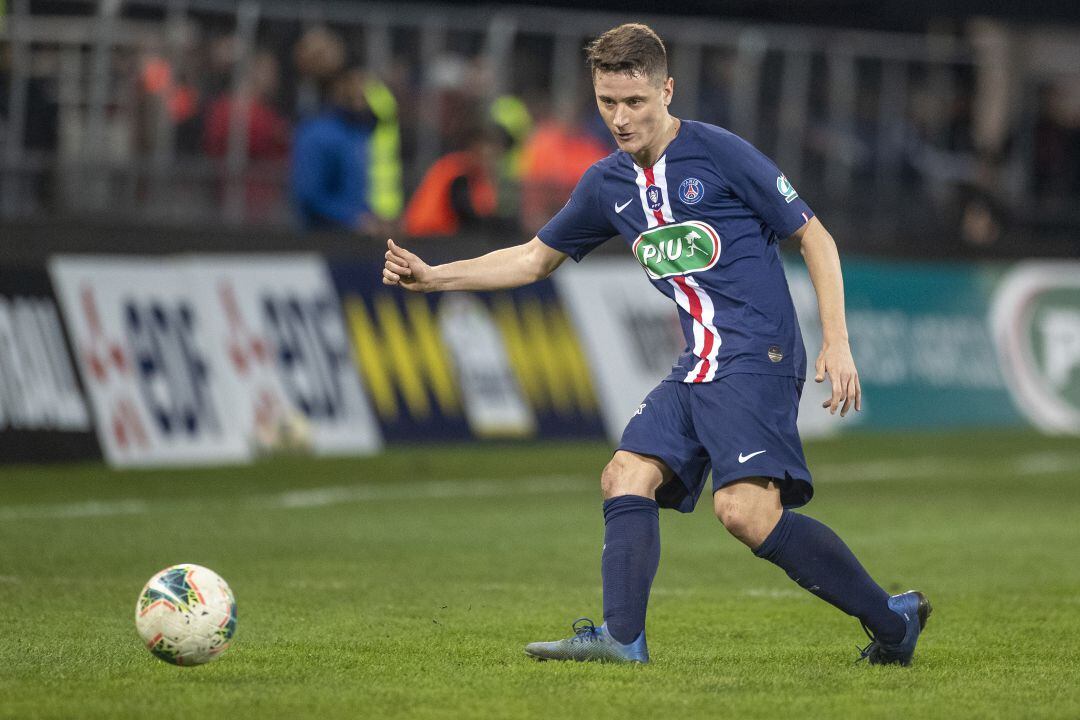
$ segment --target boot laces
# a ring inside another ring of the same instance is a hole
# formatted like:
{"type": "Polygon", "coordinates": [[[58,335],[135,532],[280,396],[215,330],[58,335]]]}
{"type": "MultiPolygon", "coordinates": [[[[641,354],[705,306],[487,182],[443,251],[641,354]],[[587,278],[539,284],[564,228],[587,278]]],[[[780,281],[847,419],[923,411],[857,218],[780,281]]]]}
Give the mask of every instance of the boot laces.
{"type": "Polygon", "coordinates": [[[855,662],[858,663],[874,656],[880,652],[881,644],[869,629],[866,624],[860,621],[862,628],[871,642],[864,647],[860,647],[856,644],[856,649],[860,651],[860,655],[855,662]]]}
{"type": "Polygon", "coordinates": [[[572,628],[576,636],[569,641],[572,643],[583,643],[592,642],[597,640],[598,630],[591,619],[584,617],[576,619],[572,624],[572,628]]]}

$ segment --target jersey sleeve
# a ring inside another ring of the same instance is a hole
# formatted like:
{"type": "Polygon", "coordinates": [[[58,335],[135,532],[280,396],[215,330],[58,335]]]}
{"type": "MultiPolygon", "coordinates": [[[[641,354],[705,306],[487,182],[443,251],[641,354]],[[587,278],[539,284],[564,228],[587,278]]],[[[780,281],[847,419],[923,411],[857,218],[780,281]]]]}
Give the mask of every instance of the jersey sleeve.
{"type": "Polygon", "coordinates": [[[714,138],[710,144],[715,161],[725,174],[731,189],[750,209],[760,216],[774,233],[781,238],[787,238],[811,219],[814,213],[775,164],[766,156],[746,141],[733,134],[727,133],[714,138]]]}
{"type": "Polygon", "coordinates": [[[603,171],[595,164],[582,176],[565,206],[536,234],[547,245],[569,256],[577,262],[594,249],[619,233],[603,213],[599,203],[599,193],[603,171]]]}

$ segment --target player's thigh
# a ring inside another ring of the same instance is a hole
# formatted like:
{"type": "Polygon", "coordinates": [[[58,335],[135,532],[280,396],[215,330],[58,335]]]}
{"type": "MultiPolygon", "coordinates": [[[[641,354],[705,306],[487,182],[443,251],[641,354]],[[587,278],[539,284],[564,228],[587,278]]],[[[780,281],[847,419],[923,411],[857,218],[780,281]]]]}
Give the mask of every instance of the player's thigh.
{"type": "MultiPolygon", "coordinates": [[[[644,399],[629,420],[617,450],[649,459],[663,467],[661,486],[651,494],[661,507],[671,507],[687,513],[692,510],[709,470],[708,455],[696,435],[689,405],[689,392],[683,383],[665,381],[657,385],[644,399]]],[[[655,474],[649,476],[649,484],[655,482],[656,478],[655,474]]]]}
{"type": "Polygon", "coordinates": [[[661,459],[624,450],[617,450],[601,474],[601,483],[604,499],[625,495],[635,495],[652,498],[658,488],[673,477],[674,473],[661,459]]]}

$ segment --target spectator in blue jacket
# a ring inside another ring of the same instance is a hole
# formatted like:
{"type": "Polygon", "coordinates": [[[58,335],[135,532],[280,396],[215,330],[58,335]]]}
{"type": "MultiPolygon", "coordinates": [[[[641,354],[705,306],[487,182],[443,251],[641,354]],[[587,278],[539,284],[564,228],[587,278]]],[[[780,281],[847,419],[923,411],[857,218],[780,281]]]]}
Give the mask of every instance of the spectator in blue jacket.
{"type": "Polygon", "coordinates": [[[301,122],[295,132],[290,183],[292,197],[301,227],[305,229],[342,229],[361,232],[370,232],[375,229],[376,220],[371,213],[368,198],[368,148],[376,120],[364,97],[365,74],[359,69],[348,69],[336,76],[330,87],[330,103],[322,112],[301,122]]]}

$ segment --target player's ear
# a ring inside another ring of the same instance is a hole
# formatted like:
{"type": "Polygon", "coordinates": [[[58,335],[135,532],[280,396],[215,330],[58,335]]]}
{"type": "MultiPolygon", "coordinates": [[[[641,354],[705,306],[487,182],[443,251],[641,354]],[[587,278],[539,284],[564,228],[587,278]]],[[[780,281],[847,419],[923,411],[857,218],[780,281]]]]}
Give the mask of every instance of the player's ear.
{"type": "Polygon", "coordinates": [[[674,88],[674,78],[669,76],[664,83],[662,87],[662,93],[663,101],[665,106],[669,105],[672,100],[674,88]]]}

